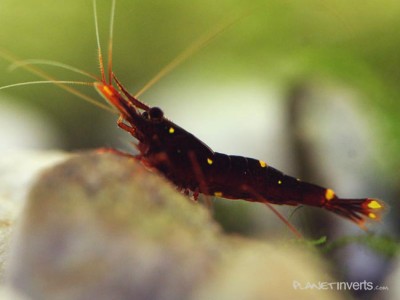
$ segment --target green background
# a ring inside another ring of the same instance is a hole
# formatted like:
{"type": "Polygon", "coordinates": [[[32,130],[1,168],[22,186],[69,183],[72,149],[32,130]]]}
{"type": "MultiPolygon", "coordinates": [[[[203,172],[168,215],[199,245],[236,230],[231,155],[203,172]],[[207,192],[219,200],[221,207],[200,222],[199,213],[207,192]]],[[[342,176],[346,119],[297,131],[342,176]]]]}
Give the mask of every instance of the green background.
{"type": "MultiPolygon", "coordinates": [[[[325,1],[315,0],[293,1],[170,1],[135,1],[119,0],[116,9],[114,39],[114,71],[130,91],[136,92],[161,69],[200,36],[233,18],[241,19],[140,97],[152,105],[161,106],[172,119],[206,141],[223,141],[218,146],[217,151],[258,157],[291,174],[325,185],[327,179],[319,179],[318,172],[308,172],[298,159],[294,162],[289,158],[275,158],[274,153],[291,149],[291,143],[282,144],[266,143],[263,133],[271,128],[259,128],[252,143],[244,139],[250,130],[241,130],[243,123],[257,122],[255,117],[231,117],[229,113],[217,108],[220,94],[216,95],[215,90],[225,86],[228,95],[230,86],[245,93],[250,82],[262,89],[271,90],[286,113],[291,94],[299,87],[314,95],[314,102],[305,102],[309,110],[299,113],[302,120],[308,120],[310,115],[327,114],[336,114],[328,94],[344,90],[352,95],[347,101],[355,115],[366,127],[361,131],[368,142],[352,148],[350,156],[361,156],[369,152],[363,167],[354,174],[375,184],[369,193],[390,203],[394,216],[398,212],[397,203],[392,201],[399,195],[400,161],[400,101],[400,35],[400,3],[396,1],[325,1]],[[202,134],[195,129],[210,121],[215,125],[202,134]],[[235,140],[224,140],[230,131],[235,140]],[[255,152],[253,148],[263,148],[266,152],[255,152]],[[228,125],[229,120],[236,122],[237,126],[228,125]],[[179,94],[179,90],[185,90],[185,97],[179,94]],[[320,100],[319,94],[329,99],[320,100]]],[[[92,1],[21,1],[1,0],[0,5],[0,47],[22,59],[37,58],[53,60],[69,64],[95,74],[98,70],[92,1]]],[[[114,126],[116,117],[50,85],[12,88],[1,92],[1,101],[11,103],[25,111],[41,111],[58,137],[58,142],[45,147],[73,150],[130,144],[131,139],[114,126]]],[[[8,72],[9,61],[1,60],[0,86],[39,79],[23,69],[8,72]]],[[[321,150],[318,156],[324,156],[326,161],[335,162],[337,153],[331,149],[318,148],[321,136],[329,139],[330,133],[324,126],[324,116],[313,124],[311,131],[320,133],[307,147],[321,150]]],[[[107,43],[111,2],[98,0],[98,13],[103,51],[107,43]]],[[[81,76],[59,68],[44,66],[44,70],[61,80],[88,80],[81,76]]],[[[291,137],[309,133],[302,126],[294,129],[289,127],[281,136],[291,137]]],[[[240,225],[237,230],[245,230],[248,221],[242,213],[230,223],[240,225]]],[[[237,110],[253,107],[251,96],[237,105],[237,110]]],[[[83,92],[99,100],[95,91],[89,87],[78,87],[83,92]]],[[[329,165],[322,172],[338,177],[329,165]]],[[[281,115],[277,115],[271,124],[282,124],[281,115]]],[[[345,127],[337,129],[336,135],[347,132],[345,127]]],[[[265,109],[269,111],[269,99],[265,98],[265,109]]],[[[334,148],[341,149],[343,145],[336,143],[334,148]]]]}

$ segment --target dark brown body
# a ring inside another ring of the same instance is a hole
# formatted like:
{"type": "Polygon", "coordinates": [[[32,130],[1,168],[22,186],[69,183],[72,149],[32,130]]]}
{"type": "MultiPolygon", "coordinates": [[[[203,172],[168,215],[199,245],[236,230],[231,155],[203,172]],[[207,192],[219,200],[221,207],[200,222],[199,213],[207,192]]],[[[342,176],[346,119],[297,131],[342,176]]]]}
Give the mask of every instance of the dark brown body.
{"type": "Polygon", "coordinates": [[[95,84],[96,89],[114,106],[120,111],[121,115],[118,124],[121,128],[129,132],[139,141],[138,148],[140,152],[139,159],[150,168],[156,169],[181,189],[187,191],[193,191],[196,198],[199,193],[230,199],[241,199],[255,202],[292,205],[307,205],[324,208],[340,215],[356,223],[362,228],[367,219],[378,220],[384,207],[383,202],[372,198],[350,199],[339,198],[332,190],[299,180],[295,178],[284,174],[278,170],[268,166],[264,161],[238,156],[231,156],[212,151],[207,145],[193,135],[164,117],[162,110],[156,107],[151,108],[128,93],[118,80],[113,76],[123,96],[112,85],[101,82],[95,84]]]}
{"type": "Polygon", "coordinates": [[[142,155],[142,160],[160,171],[169,179],[181,188],[230,199],[241,199],[250,201],[263,202],[267,201],[271,203],[292,205],[305,204],[316,206],[324,206],[326,189],[309,183],[303,182],[285,174],[259,160],[238,156],[232,156],[212,151],[209,147],[190,133],[168,120],[164,119],[160,122],[153,122],[146,130],[151,133],[142,143],[145,147],[139,145],[139,149],[146,148],[142,155]]]}

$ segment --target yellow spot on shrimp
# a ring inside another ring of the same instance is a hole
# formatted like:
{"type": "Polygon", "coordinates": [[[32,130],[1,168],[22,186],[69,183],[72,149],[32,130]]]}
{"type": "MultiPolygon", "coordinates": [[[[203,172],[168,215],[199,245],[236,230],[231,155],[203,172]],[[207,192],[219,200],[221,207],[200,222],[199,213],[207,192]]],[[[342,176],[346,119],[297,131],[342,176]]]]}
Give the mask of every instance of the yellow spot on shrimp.
{"type": "Polygon", "coordinates": [[[325,199],[328,201],[332,200],[335,196],[335,194],[333,190],[331,189],[326,189],[325,194],[325,199]]]}
{"type": "Polygon", "coordinates": [[[373,201],[369,202],[367,206],[369,207],[367,208],[374,209],[378,209],[382,208],[382,206],[378,201],[374,200],[371,200],[373,201]]]}
{"type": "Polygon", "coordinates": [[[218,197],[222,197],[223,193],[221,192],[214,192],[214,196],[218,197]]]}
{"type": "Polygon", "coordinates": [[[279,185],[283,183],[282,182],[281,180],[278,180],[278,183],[279,185]]]}
{"type": "Polygon", "coordinates": [[[376,219],[377,218],[376,214],[372,213],[370,213],[369,212],[368,217],[372,219],[376,219]]]}
{"type": "Polygon", "coordinates": [[[213,160],[211,158],[207,158],[207,162],[210,166],[211,165],[213,164],[213,160]]]}
{"type": "Polygon", "coordinates": [[[172,127],[169,128],[169,133],[172,134],[175,132],[175,129],[172,127]]]}
{"type": "Polygon", "coordinates": [[[268,167],[267,166],[266,162],[265,162],[261,160],[259,160],[259,163],[262,168],[268,167]]]}
{"type": "Polygon", "coordinates": [[[113,94],[113,93],[109,87],[105,85],[103,87],[104,92],[108,94],[110,96],[114,95],[113,94]]]}

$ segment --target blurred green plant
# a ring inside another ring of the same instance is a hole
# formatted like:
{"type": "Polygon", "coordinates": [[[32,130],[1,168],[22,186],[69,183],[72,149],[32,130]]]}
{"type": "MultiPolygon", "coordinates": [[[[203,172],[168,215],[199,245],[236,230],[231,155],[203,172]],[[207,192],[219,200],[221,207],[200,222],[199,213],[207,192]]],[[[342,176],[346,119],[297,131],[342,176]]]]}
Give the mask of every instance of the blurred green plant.
{"type": "Polygon", "coordinates": [[[327,243],[320,248],[323,253],[328,253],[333,251],[344,247],[351,244],[356,244],[363,245],[379,254],[387,257],[388,258],[392,258],[399,254],[400,244],[394,237],[369,234],[368,235],[354,236],[344,236],[337,239],[333,241],[327,243]]]}

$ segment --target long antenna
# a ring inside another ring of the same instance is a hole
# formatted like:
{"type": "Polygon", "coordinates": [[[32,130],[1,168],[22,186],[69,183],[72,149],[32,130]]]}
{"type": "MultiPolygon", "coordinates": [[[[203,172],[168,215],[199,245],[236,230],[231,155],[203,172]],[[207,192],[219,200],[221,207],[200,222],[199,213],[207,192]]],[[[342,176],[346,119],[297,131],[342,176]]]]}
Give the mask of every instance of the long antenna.
{"type": "MultiPolygon", "coordinates": [[[[115,113],[115,110],[104,104],[100,103],[94,99],[65,84],[60,82],[56,80],[51,76],[42,70],[34,66],[29,64],[21,65],[21,67],[27,70],[31,73],[36,75],[50,82],[52,82],[59,87],[80,98],[94,105],[110,112],[115,113]]],[[[21,59],[1,48],[0,49],[0,56],[12,63],[16,62],[21,61],[21,59]]]]}
{"type": "Polygon", "coordinates": [[[112,3],[111,13],[110,22],[109,34],[108,49],[108,77],[109,83],[111,86],[112,82],[112,64],[113,40],[114,22],[115,14],[116,0],[113,0],[112,3]]]}
{"type": "Polygon", "coordinates": [[[188,47],[182,52],[174,59],[164,67],[149,81],[135,94],[135,97],[139,97],[141,95],[161,79],[164,77],[190,57],[201,49],[205,47],[208,43],[231,26],[241,19],[243,16],[229,20],[221,25],[215,27],[212,31],[207,33],[196,40],[188,47]]]}
{"type": "Polygon", "coordinates": [[[46,80],[44,81],[36,81],[22,82],[8,85],[0,87],[0,90],[16,87],[23,86],[39,84],[68,84],[81,85],[92,86],[95,84],[91,82],[70,81],[63,80],[57,81],[59,80],[52,81],[46,80]]]}
{"type": "Polygon", "coordinates": [[[65,69],[88,77],[97,81],[99,80],[96,76],[90,73],[70,65],[55,61],[42,59],[27,59],[25,60],[17,61],[10,65],[8,69],[9,71],[13,71],[17,69],[18,68],[23,67],[27,65],[32,65],[36,64],[43,65],[48,65],[57,67],[65,69]]]}
{"type": "Polygon", "coordinates": [[[101,76],[101,80],[104,84],[106,81],[104,67],[103,59],[100,41],[98,21],[97,11],[96,0],[93,0],[93,7],[94,15],[95,27],[96,37],[98,56],[98,60],[101,76]]]}

